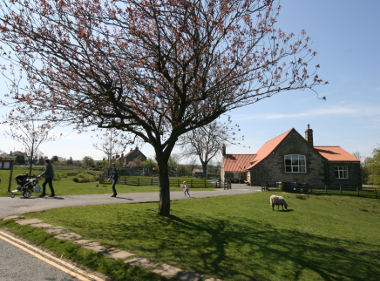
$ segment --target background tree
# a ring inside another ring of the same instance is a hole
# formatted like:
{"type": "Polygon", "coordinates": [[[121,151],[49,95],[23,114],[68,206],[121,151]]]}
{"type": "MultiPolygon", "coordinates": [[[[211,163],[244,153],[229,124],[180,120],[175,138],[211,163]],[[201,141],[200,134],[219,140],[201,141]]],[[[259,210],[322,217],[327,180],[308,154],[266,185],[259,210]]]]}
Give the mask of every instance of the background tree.
{"type": "Polygon", "coordinates": [[[177,174],[179,176],[188,176],[192,174],[192,171],[189,165],[185,164],[180,164],[178,165],[177,174]]]}
{"type": "Polygon", "coordinates": [[[29,167],[29,175],[31,175],[33,163],[38,160],[38,151],[41,144],[45,142],[56,140],[58,137],[50,132],[58,123],[46,122],[45,117],[41,112],[32,110],[28,108],[23,109],[18,106],[5,116],[5,121],[0,123],[9,125],[9,129],[4,133],[22,144],[25,150],[28,159],[29,167]]]}
{"type": "Polygon", "coordinates": [[[360,160],[360,164],[362,183],[364,184],[368,183],[369,177],[369,173],[368,168],[369,162],[371,158],[369,157],[365,157],[360,154],[360,152],[354,152],[353,155],[360,160]]]}
{"type": "Polygon", "coordinates": [[[44,165],[45,162],[43,161],[45,161],[44,157],[40,156],[38,159],[38,165],[44,165]]]}
{"type": "Polygon", "coordinates": [[[102,134],[99,133],[96,137],[99,141],[93,145],[96,149],[102,151],[106,155],[108,163],[108,170],[110,170],[110,166],[113,158],[117,155],[121,155],[125,150],[128,144],[130,144],[134,142],[128,135],[124,134],[120,131],[119,131],[114,128],[108,128],[110,129],[101,130],[102,134]]]}
{"type": "Polygon", "coordinates": [[[56,163],[59,162],[59,157],[57,155],[53,155],[55,156],[52,156],[50,160],[51,160],[52,163],[56,163]]]}
{"type": "Polygon", "coordinates": [[[82,168],[90,168],[94,167],[95,162],[94,162],[93,158],[89,156],[85,156],[82,160],[82,168]]]}
{"type": "Polygon", "coordinates": [[[76,129],[83,130],[91,126],[127,131],[153,146],[159,168],[160,194],[159,215],[170,215],[169,158],[178,139],[181,135],[212,122],[226,112],[261,100],[283,91],[312,88],[324,82],[315,73],[318,65],[309,73],[309,63],[316,53],[310,49],[309,39],[303,30],[299,37],[275,27],[280,8],[275,6],[275,0],[232,0],[228,1],[212,0],[160,0],[156,1],[138,0],[105,1],[99,0],[76,1],[72,2],[49,0],[21,0],[15,1],[1,0],[0,13],[0,42],[6,44],[14,53],[5,53],[12,66],[21,68],[29,86],[21,90],[16,83],[9,96],[30,107],[43,109],[51,113],[50,120],[64,120],[76,125],[76,129]]]}
{"type": "MultiPolygon", "coordinates": [[[[180,158],[181,158],[179,154],[173,154],[169,157],[168,162],[168,166],[169,172],[171,175],[178,176],[178,171],[180,164],[179,165],[180,158]]],[[[159,168],[160,170],[160,165],[159,168]]]]}
{"type": "Polygon", "coordinates": [[[145,162],[143,163],[144,173],[146,175],[151,175],[154,170],[157,174],[158,167],[156,161],[152,158],[147,158],[145,162]]]}
{"type": "Polygon", "coordinates": [[[376,148],[373,151],[373,153],[372,157],[368,159],[367,166],[369,176],[368,177],[368,183],[375,185],[380,186],[380,148],[376,148]]]}
{"type": "Polygon", "coordinates": [[[25,163],[25,156],[23,155],[17,155],[15,161],[17,164],[24,165],[25,163]]]}
{"type": "Polygon", "coordinates": [[[68,166],[71,165],[73,165],[73,161],[72,157],[69,157],[69,158],[66,163],[68,166]]]}
{"type": "Polygon", "coordinates": [[[213,122],[189,132],[181,136],[178,143],[182,147],[182,152],[181,156],[187,158],[195,155],[199,160],[202,166],[203,175],[207,180],[208,174],[208,164],[217,154],[221,152],[222,146],[228,143],[233,144],[238,144],[238,140],[236,134],[240,130],[238,125],[232,126],[230,116],[224,124],[218,121],[213,122]]]}
{"type": "Polygon", "coordinates": [[[364,158],[361,162],[361,172],[362,182],[363,184],[367,184],[369,180],[369,172],[368,165],[370,164],[371,158],[372,157],[364,157],[364,158]]]}
{"type": "Polygon", "coordinates": [[[211,166],[210,173],[212,173],[213,177],[217,179],[220,179],[221,165],[221,159],[212,159],[210,163],[209,162],[209,166],[211,166]]]}

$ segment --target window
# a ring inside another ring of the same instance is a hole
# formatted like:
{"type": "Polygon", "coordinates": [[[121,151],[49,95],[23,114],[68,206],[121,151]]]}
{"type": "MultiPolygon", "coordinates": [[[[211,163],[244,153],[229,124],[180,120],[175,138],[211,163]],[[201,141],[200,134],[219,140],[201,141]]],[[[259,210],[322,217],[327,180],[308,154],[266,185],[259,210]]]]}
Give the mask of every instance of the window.
{"type": "Polygon", "coordinates": [[[285,173],[306,173],[306,157],[303,155],[294,154],[290,155],[286,155],[284,156],[285,168],[285,173]]]}
{"type": "Polygon", "coordinates": [[[335,167],[335,178],[338,179],[348,179],[348,167],[335,167]]]}

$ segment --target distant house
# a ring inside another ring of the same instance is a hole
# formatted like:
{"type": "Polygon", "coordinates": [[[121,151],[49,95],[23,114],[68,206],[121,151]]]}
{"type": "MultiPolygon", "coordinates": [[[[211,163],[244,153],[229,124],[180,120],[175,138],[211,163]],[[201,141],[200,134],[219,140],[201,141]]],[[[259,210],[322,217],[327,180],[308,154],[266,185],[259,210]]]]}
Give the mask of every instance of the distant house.
{"type": "Polygon", "coordinates": [[[233,182],[247,182],[247,173],[246,171],[256,157],[256,154],[226,154],[226,148],[227,147],[223,146],[222,150],[222,154],[223,160],[222,158],[221,175],[221,181],[231,180],[233,182]]]}
{"type": "MultiPolygon", "coordinates": [[[[6,159],[4,158],[13,159],[15,160],[17,157],[18,156],[22,156],[26,157],[26,153],[19,151],[14,151],[13,153],[11,150],[9,154],[5,153],[0,154],[0,159],[6,159]]],[[[26,158],[25,160],[27,160],[26,158]]]]}
{"type": "Polygon", "coordinates": [[[202,177],[203,175],[203,169],[198,168],[194,168],[192,172],[192,176],[198,177],[202,177]]]}
{"type": "Polygon", "coordinates": [[[265,143],[255,154],[227,154],[223,150],[222,169],[221,180],[238,179],[252,185],[260,185],[266,181],[302,182],[310,184],[314,187],[319,188],[326,185],[330,187],[345,186],[361,186],[361,179],[360,160],[343,149],[339,146],[314,146],[313,141],[313,131],[308,125],[304,139],[294,128],[265,143]]]}
{"type": "Polygon", "coordinates": [[[4,159],[9,157],[7,153],[4,153],[0,154],[0,159],[4,159]]]}
{"type": "Polygon", "coordinates": [[[121,167],[129,167],[131,163],[137,159],[142,161],[143,162],[147,160],[147,157],[136,147],[135,149],[131,149],[130,152],[125,155],[123,155],[115,160],[118,161],[120,163],[121,167]]]}

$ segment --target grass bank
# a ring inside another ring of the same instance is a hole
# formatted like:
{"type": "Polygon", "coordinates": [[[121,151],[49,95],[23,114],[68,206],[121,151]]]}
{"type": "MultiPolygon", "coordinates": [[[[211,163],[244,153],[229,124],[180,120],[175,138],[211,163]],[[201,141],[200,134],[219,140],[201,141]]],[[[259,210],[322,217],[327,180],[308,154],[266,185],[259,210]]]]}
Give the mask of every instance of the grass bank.
{"type": "MultiPolygon", "coordinates": [[[[92,206],[58,209],[25,215],[28,218],[38,218],[54,225],[66,227],[76,233],[83,235],[85,239],[93,239],[107,246],[125,250],[160,263],[165,263],[202,274],[206,277],[219,278],[223,280],[306,280],[378,280],[380,273],[380,240],[377,236],[380,232],[380,200],[347,196],[333,196],[285,194],[289,207],[287,211],[272,211],[269,205],[269,192],[179,201],[172,201],[172,216],[167,219],[156,214],[157,203],[92,206]]],[[[145,271],[129,274],[135,270],[121,263],[115,266],[116,261],[105,261],[103,257],[85,252],[72,242],[57,241],[40,230],[29,227],[21,227],[11,222],[3,222],[1,225],[26,238],[52,249],[58,254],[74,260],[106,274],[117,280],[158,280],[145,271]]]]}

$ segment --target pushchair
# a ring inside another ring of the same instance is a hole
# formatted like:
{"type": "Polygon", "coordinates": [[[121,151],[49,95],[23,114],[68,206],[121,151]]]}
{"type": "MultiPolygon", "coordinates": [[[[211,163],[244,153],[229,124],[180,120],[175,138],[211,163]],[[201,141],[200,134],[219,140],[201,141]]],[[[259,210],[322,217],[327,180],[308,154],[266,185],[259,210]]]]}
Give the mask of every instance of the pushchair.
{"type": "Polygon", "coordinates": [[[29,178],[29,176],[26,172],[26,174],[20,174],[15,177],[15,179],[18,185],[16,189],[10,192],[10,196],[13,198],[15,197],[15,193],[18,192],[22,192],[22,193],[25,198],[29,198],[31,196],[31,192],[40,192],[40,187],[38,184],[39,179],[37,177],[29,178]]]}

